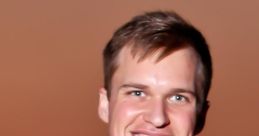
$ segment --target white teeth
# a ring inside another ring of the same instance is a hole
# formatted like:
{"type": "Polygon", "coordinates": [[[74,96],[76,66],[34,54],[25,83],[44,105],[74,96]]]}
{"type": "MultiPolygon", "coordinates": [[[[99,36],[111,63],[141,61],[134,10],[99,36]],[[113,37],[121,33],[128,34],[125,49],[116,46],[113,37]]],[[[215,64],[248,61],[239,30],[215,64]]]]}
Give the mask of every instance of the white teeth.
{"type": "Polygon", "coordinates": [[[149,135],[141,134],[136,134],[133,136],[147,136],[149,135]]]}

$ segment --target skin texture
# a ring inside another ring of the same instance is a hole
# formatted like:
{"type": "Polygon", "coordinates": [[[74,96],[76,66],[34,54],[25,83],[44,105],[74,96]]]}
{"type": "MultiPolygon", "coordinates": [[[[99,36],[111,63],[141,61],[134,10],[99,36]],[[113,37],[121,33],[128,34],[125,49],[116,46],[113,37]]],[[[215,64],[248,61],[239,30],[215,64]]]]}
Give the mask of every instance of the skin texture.
{"type": "Polygon", "coordinates": [[[106,89],[101,88],[99,92],[100,97],[99,106],[99,117],[105,122],[109,124],[109,136],[193,136],[193,131],[195,127],[196,115],[195,78],[198,64],[198,60],[195,51],[190,47],[186,47],[175,51],[161,60],[157,62],[157,58],[160,51],[159,51],[139,62],[138,60],[138,56],[133,57],[130,52],[130,48],[124,47],[119,55],[118,62],[119,66],[112,79],[111,98],[108,101],[106,89]]]}

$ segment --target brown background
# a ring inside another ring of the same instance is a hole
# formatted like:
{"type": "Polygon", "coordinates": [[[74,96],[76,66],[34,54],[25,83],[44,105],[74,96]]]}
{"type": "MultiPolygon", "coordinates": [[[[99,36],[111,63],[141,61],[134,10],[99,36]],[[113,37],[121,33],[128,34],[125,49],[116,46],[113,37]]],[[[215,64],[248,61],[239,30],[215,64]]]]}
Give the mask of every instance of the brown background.
{"type": "Polygon", "coordinates": [[[149,0],[133,1],[114,1],[54,0],[0,0],[0,136],[106,136],[106,125],[97,118],[97,89],[102,86],[101,51],[115,29],[133,16],[145,11],[161,9],[166,10],[174,10],[189,20],[203,32],[210,44],[214,62],[214,74],[213,86],[209,97],[211,104],[206,126],[201,136],[254,136],[259,135],[259,84],[259,57],[258,53],[259,47],[259,17],[258,12],[259,2],[255,0],[245,1],[184,1],[153,1],[149,0]]]}

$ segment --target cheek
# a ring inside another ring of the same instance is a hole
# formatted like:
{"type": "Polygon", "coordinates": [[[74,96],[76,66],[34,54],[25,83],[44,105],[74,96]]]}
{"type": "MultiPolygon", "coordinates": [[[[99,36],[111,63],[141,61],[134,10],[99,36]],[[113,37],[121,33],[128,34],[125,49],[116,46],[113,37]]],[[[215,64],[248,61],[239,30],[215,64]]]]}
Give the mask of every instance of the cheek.
{"type": "Polygon", "coordinates": [[[113,120],[117,122],[117,123],[119,122],[123,122],[123,124],[131,122],[133,122],[137,117],[143,108],[142,107],[141,109],[139,104],[135,104],[134,102],[130,101],[122,101],[118,102],[115,102],[117,103],[113,105],[110,110],[111,111],[113,112],[110,118],[113,118],[110,120],[113,120]]]}
{"type": "Polygon", "coordinates": [[[128,102],[124,101],[126,102],[123,102],[117,105],[116,109],[114,110],[117,111],[119,113],[120,113],[124,116],[131,116],[136,112],[138,108],[132,103],[128,102]]]}
{"type": "Polygon", "coordinates": [[[184,130],[188,133],[193,131],[195,126],[196,118],[195,110],[194,109],[184,110],[174,111],[174,114],[171,116],[173,123],[178,129],[179,130],[183,132],[184,130]]]}

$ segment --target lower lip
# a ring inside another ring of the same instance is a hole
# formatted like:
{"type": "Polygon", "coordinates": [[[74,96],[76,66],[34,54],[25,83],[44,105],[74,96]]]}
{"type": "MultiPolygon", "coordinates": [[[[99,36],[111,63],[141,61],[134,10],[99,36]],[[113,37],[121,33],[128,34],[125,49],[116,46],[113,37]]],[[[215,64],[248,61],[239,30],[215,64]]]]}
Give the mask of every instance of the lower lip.
{"type": "Polygon", "coordinates": [[[149,135],[141,134],[133,134],[133,136],[147,136],[149,135]]]}
{"type": "Polygon", "coordinates": [[[162,135],[158,134],[150,134],[136,133],[132,133],[132,136],[168,136],[170,135],[166,135],[160,134],[162,135]]]}

